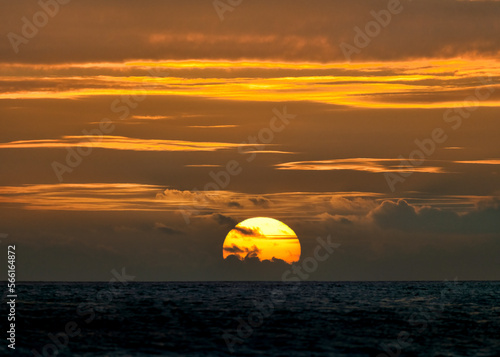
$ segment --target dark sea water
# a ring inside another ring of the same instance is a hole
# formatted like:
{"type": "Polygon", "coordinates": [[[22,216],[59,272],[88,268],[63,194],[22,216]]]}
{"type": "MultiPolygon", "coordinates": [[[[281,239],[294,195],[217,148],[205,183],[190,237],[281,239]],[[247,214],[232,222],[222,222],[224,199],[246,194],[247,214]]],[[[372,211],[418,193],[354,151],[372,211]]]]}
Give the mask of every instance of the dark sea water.
{"type": "Polygon", "coordinates": [[[3,343],[0,347],[0,355],[93,356],[382,356],[500,356],[500,282],[310,282],[298,283],[244,282],[162,283],[24,283],[17,286],[16,352],[7,348],[6,315],[2,314],[3,343]]]}

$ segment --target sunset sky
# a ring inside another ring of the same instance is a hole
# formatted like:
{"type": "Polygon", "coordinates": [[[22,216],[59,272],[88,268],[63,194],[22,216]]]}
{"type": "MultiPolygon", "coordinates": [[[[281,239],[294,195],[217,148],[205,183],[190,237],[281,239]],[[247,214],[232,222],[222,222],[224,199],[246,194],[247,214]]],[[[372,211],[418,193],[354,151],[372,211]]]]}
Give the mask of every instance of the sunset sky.
{"type": "Polygon", "coordinates": [[[111,270],[124,268],[138,280],[280,279],[285,263],[227,262],[221,257],[224,239],[237,223],[252,217],[272,217],[288,225],[300,240],[302,259],[313,255],[319,236],[341,245],[309,278],[316,280],[389,280],[500,279],[500,139],[500,1],[453,0],[351,1],[245,0],[235,6],[224,0],[174,1],[62,1],[45,9],[36,1],[2,1],[0,50],[0,218],[1,247],[16,243],[19,280],[109,280],[111,270]]]}

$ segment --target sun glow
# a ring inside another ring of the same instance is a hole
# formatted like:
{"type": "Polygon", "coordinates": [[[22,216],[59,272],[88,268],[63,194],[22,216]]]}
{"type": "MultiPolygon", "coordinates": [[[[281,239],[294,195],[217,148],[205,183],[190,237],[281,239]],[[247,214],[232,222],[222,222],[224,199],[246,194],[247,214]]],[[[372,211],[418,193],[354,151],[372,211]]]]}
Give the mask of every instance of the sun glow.
{"type": "Polygon", "coordinates": [[[223,245],[223,258],[225,259],[231,255],[235,255],[241,260],[248,258],[257,258],[262,261],[265,260],[280,259],[290,264],[296,262],[300,259],[301,249],[300,243],[295,232],[282,222],[271,218],[259,217],[243,220],[233,229],[227,235],[223,245]]]}

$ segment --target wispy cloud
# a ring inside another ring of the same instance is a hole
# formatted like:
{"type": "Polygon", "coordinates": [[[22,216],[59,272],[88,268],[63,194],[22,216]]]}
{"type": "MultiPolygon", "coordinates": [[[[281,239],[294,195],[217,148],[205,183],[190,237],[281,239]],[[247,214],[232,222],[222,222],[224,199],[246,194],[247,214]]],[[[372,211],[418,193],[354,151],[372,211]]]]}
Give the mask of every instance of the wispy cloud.
{"type": "Polygon", "coordinates": [[[283,163],[275,165],[278,170],[292,170],[315,171],[346,170],[370,172],[374,173],[395,172],[409,172],[432,173],[441,173],[445,172],[442,167],[432,166],[405,166],[401,164],[401,160],[397,159],[363,158],[351,158],[347,159],[339,159],[312,161],[300,161],[283,163]]]}
{"type": "MultiPolygon", "coordinates": [[[[186,61],[115,63],[115,72],[109,73],[110,67],[100,64],[87,68],[97,72],[90,76],[80,73],[69,76],[60,72],[62,65],[47,66],[42,69],[43,73],[37,75],[36,66],[22,65],[18,67],[0,66],[0,99],[65,99],[102,96],[138,95],[165,96],[184,96],[217,99],[231,101],[256,101],[267,102],[290,101],[309,101],[341,106],[369,108],[446,108],[463,106],[463,99],[479,88],[497,86],[500,81],[500,62],[495,60],[425,60],[404,62],[368,62],[363,64],[243,61],[186,61]],[[156,67],[176,73],[166,77],[152,77],[144,75],[146,69],[156,67]],[[479,81],[480,76],[490,78],[489,84],[479,81]],[[11,73],[18,74],[13,82],[11,73]],[[232,76],[225,73],[230,67],[232,76]],[[26,77],[25,72],[34,73],[26,77]]],[[[478,106],[500,106],[500,97],[493,92],[487,99],[479,101],[478,106]]],[[[194,128],[229,128],[235,125],[201,125],[193,124],[194,128]]],[[[161,120],[168,116],[135,116],[135,120],[161,120]]],[[[67,71],[76,69],[68,65],[67,71]]]]}
{"type": "Polygon", "coordinates": [[[307,221],[320,221],[332,216],[345,217],[363,216],[385,200],[404,199],[416,207],[424,207],[429,206],[457,212],[466,212],[476,209],[479,202],[492,198],[481,196],[445,196],[427,195],[420,193],[397,195],[368,192],[285,192],[260,195],[256,194],[226,191],[201,192],[177,190],[160,186],[134,183],[89,183],[85,184],[42,184],[11,186],[0,186],[0,201],[4,207],[32,210],[61,211],[132,211],[167,212],[178,215],[179,220],[183,212],[200,219],[211,217],[223,217],[231,226],[241,219],[263,215],[285,220],[292,219],[307,221]]]}
{"type": "MultiPolygon", "coordinates": [[[[303,1],[275,0],[272,7],[263,1],[253,1],[245,5],[245,10],[230,12],[231,21],[226,21],[222,27],[218,17],[208,5],[196,2],[182,2],[173,9],[169,2],[156,2],[140,8],[122,1],[111,0],[90,7],[85,3],[76,3],[64,8],[64,17],[43,29],[45,48],[21,44],[25,57],[16,56],[9,41],[3,41],[0,46],[4,61],[22,60],[39,63],[44,61],[49,63],[68,62],[101,62],[117,58],[154,59],[188,59],[205,58],[214,61],[218,59],[264,59],[278,61],[283,58],[292,57],[305,61],[341,61],[345,59],[339,45],[342,41],[351,43],[356,33],[353,29],[364,16],[371,19],[369,11],[381,9],[387,4],[378,5],[370,0],[361,0],[354,2],[337,2],[333,8],[330,1],[318,0],[313,7],[303,1]],[[257,26],[249,19],[262,18],[263,26],[257,26]],[[101,16],[108,21],[95,21],[97,16],[101,16]]],[[[499,48],[496,30],[500,11],[495,1],[424,1],[411,3],[398,22],[358,55],[355,59],[361,61],[416,58],[432,58],[476,56],[498,56],[499,48]]],[[[0,23],[1,34],[20,30],[21,24],[19,19],[31,9],[26,3],[14,2],[9,7],[10,16],[0,23]]]]}
{"type": "Polygon", "coordinates": [[[213,142],[200,142],[176,140],[146,139],[130,138],[119,136],[104,136],[100,137],[90,136],[65,136],[60,139],[30,140],[26,140],[14,141],[6,143],[0,143],[0,149],[5,148],[55,148],[78,147],[90,147],[117,150],[140,151],[212,151],[234,149],[243,146],[248,146],[252,147],[259,146],[258,144],[244,144],[213,142]]]}
{"type": "Polygon", "coordinates": [[[153,211],[162,209],[161,205],[155,204],[155,194],[161,190],[161,186],[129,183],[92,183],[88,184],[42,184],[0,187],[0,199],[5,206],[20,207],[30,210],[109,211],[153,211]]]}
{"type": "Polygon", "coordinates": [[[227,128],[234,128],[239,126],[237,125],[192,125],[187,127],[194,128],[210,129],[227,128]]]}
{"type": "Polygon", "coordinates": [[[484,159],[480,160],[476,160],[460,161],[454,161],[455,163],[464,164],[471,164],[490,165],[500,165],[500,159],[484,159]]]}
{"type": "Polygon", "coordinates": [[[131,119],[146,120],[154,120],[171,119],[175,117],[170,116],[152,115],[135,115],[131,117],[133,118],[131,119]]]}

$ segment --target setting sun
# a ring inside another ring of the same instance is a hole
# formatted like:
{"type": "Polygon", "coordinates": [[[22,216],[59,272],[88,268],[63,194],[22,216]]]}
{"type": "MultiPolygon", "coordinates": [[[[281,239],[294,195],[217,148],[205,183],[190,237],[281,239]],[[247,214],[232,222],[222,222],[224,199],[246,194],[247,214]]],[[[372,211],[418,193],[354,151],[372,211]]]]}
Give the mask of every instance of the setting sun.
{"type": "Polygon", "coordinates": [[[243,221],[238,224],[227,235],[223,245],[223,257],[224,259],[231,255],[235,255],[241,260],[248,258],[258,258],[262,261],[265,260],[280,259],[290,264],[296,262],[300,259],[301,251],[300,243],[295,232],[283,223],[275,219],[262,217],[255,217],[243,221]]]}

